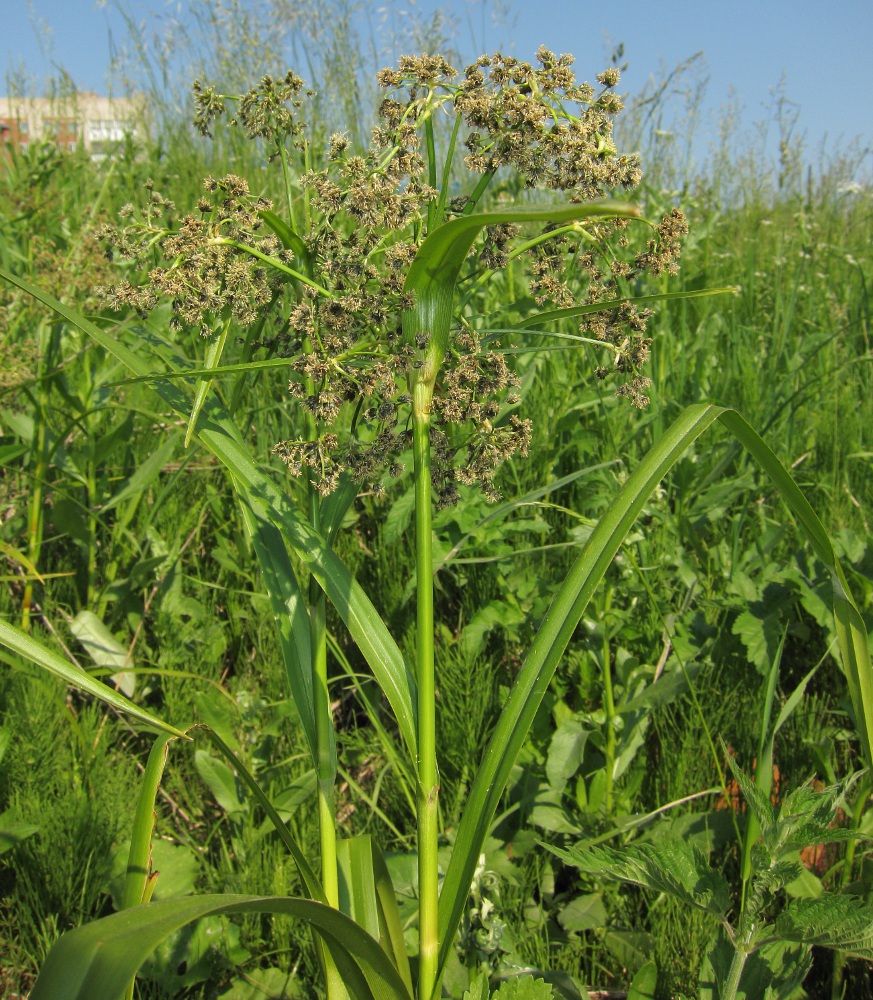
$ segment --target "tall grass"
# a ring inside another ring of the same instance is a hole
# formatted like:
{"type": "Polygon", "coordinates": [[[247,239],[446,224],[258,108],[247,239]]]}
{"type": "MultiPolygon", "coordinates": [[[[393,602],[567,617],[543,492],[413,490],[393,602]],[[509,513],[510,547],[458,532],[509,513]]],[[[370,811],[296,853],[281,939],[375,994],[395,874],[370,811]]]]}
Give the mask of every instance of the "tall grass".
{"type": "MultiPolygon", "coordinates": [[[[710,176],[683,178],[692,231],[680,278],[684,289],[740,284],[738,298],[667,302],[654,320],[652,406],[640,421],[589,378],[593,358],[571,352],[519,357],[525,406],[536,416],[532,459],[510,462],[497,480],[506,498],[524,497],[543,485],[585,468],[582,476],[495,519],[474,501],[435,517],[435,545],[447,561],[434,578],[445,655],[437,672],[438,740],[449,748],[442,774],[443,825],[452,837],[472,774],[527,645],[552,596],[543,582],[567,565],[630,470],[686,404],[703,398],[739,408],[789,467],[834,537],[868,622],[871,614],[870,482],[870,192],[848,190],[844,164],[780,187],[767,168],[715,158],[710,176]]],[[[497,908],[515,947],[486,946],[487,961],[497,973],[526,965],[568,970],[590,985],[618,984],[647,954],[658,958],[661,996],[689,989],[708,940],[679,910],[606,889],[528,852],[534,836],[559,842],[608,830],[610,816],[583,804],[609,748],[593,747],[557,800],[544,775],[553,727],[603,712],[606,662],[688,669],[693,683],[678,699],[655,706],[635,759],[612,789],[613,812],[645,813],[718,784],[717,762],[699,751],[710,733],[722,735],[750,768],[759,736],[752,721],[764,696],[764,664],[786,632],[781,684],[786,692],[831,649],[832,627],[821,608],[827,573],[782,525],[774,493],[731,441],[716,438],[678,463],[606,577],[613,598],[595,597],[534,723],[485,858],[506,881],[497,908]],[[562,908],[583,893],[598,893],[609,917],[577,930],[562,908]]],[[[139,385],[122,390],[133,424],[106,440],[124,421],[100,385],[120,376],[75,332],[5,286],[3,349],[16,376],[2,398],[4,537],[8,576],[2,600],[6,620],[54,630],[83,659],[67,624],[79,611],[96,608],[137,669],[137,698],[172,720],[196,715],[214,727],[219,705],[246,761],[278,796],[302,779],[305,738],[283,691],[264,585],[230,486],[200,449],[183,453],[179,423],[139,385]],[[210,680],[216,701],[196,701],[188,672],[210,680]],[[164,445],[163,460],[147,482],[132,477],[164,445]],[[106,507],[130,483],[125,499],[106,507]]],[[[132,772],[143,746],[107,715],[73,697],[69,721],[40,707],[63,693],[6,673],[2,694],[3,731],[11,734],[0,787],[1,807],[42,828],[3,855],[6,989],[25,989],[56,933],[108,909],[107,850],[126,836],[125,792],[113,776],[132,772]],[[56,755],[40,788],[26,778],[62,740],[70,752],[56,755]],[[101,864],[56,865],[72,851],[101,864]],[[52,811],[75,817],[72,823],[39,822],[52,811]],[[60,780],[68,769],[83,776],[62,790],[60,780]]],[[[33,149],[4,174],[4,265],[85,310],[100,262],[77,234],[118,209],[146,176],[157,176],[178,199],[191,200],[204,163],[197,145],[168,131],[176,144],[109,167],[33,149]]],[[[413,836],[390,743],[373,740],[369,718],[389,722],[363,663],[328,610],[329,673],[344,781],[338,794],[341,833],[370,832],[405,853],[413,836]]],[[[295,879],[251,803],[238,811],[187,762],[167,771],[157,830],[206,859],[197,876],[204,887],[283,893],[295,879]]],[[[408,481],[401,480],[382,501],[366,495],[350,510],[337,549],[399,635],[411,627],[408,481]]],[[[827,657],[808,690],[814,697],[779,734],[775,759],[786,781],[845,774],[856,761],[837,664],[827,657]]],[[[249,916],[242,923],[241,948],[223,948],[249,975],[293,965],[308,984],[317,975],[314,948],[292,925],[249,916]]],[[[272,443],[288,436],[289,410],[270,379],[260,373],[242,405],[253,448],[266,461],[272,443]]],[[[489,311],[521,299],[511,271],[486,294],[489,311]]],[[[298,809],[293,818],[297,839],[311,846],[318,837],[312,819],[298,809]]],[[[704,822],[717,822],[716,799],[692,801],[677,812],[713,807],[704,822]]],[[[648,215],[657,215],[663,195],[659,183],[646,193],[648,215]]],[[[723,837],[715,843],[727,871],[738,859],[723,837]]],[[[217,963],[210,981],[229,982],[234,973],[217,963]]],[[[681,160],[656,176],[670,179],[686,168],[681,160]]],[[[181,988],[164,969],[151,981],[181,988]]]]}

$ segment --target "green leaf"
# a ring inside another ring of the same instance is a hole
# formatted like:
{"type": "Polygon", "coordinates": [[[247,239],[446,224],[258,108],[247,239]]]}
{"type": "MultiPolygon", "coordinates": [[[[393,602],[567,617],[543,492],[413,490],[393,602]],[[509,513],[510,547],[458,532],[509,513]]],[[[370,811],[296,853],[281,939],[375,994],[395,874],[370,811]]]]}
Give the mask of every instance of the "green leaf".
{"type": "MultiPolygon", "coordinates": [[[[737,1000],[788,1000],[793,997],[807,975],[812,959],[810,949],[786,941],[771,941],[746,957],[736,995],[737,1000]]],[[[699,1000],[722,1000],[724,987],[736,952],[721,926],[716,933],[701,966],[699,977],[699,1000]]]]}
{"type": "Polygon", "coordinates": [[[568,863],[598,877],[632,883],[657,892],[664,892],[683,902],[720,918],[725,918],[732,904],[729,886],[723,876],[710,867],[707,857],[697,848],[680,841],[666,841],[656,844],[635,844],[619,849],[604,847],[565,850],[549,846],[550,851],[568,863]]]}
{"type": "Polygon", "coordinates": [[[136,907],[92,922],[64,934],[51,949],[30,996],[34,1000],[120,1000],[128,984],[150,953],[169,935],[201,917],[237,913],[277,913],[305,920],[327,941],[338,962],[348,974],[345,980],[354,1000],[410,1000],[410,994],[379,944],[347,916],[318,902],[290,897],[262,897],[225,894],[209,896],[177,898],[136,907]]]}
{"type": "Polygon", "coordinates": [[[515,977],[504,980],[496,991],[492,993],[491,1000],[555,1000],[551,985],[541,978],[535,978],[530,975],[520,975],[515,977]]]}
{"type": "Polygon", "coordinates": [[[141,783],[131,836],[122,903],[123,909],[139,905],[150,897],[154,886],[149,886],[149,879],[153,880],[151,844],[156,815],[155,802],[168,755],[168,744],[174,737],[162,733],[153,744],[141,783]]]}
{"type": "MultiPolygon", "coordinates": [[[[202,409],[209,391],[210,378],[200,378],[197,383],[193,405],[187,426],[184,441],[185,449],[189,446],[196,426],[198,417],[202,409]]],[[[219,366],[226,341],[230,324],[229,319],[224,325],[218,336],[211,340],[207,347],[204,365],[205,371],[211,371],[219,366]]]]}
{"type": "Polygon", "coordinates": [[[575,221],[590,218],[638,218],[642,215],[636,206],[615,201],[604,200],[575,204],[552,205],[541,208],[510,208],[454,218],[432,231],[421,244],[407,274],[404,289],[414,295],[414,306],[403,314],[404,339],[411,342],[417,333],[426,331],[430,337],[427,359],[419,372],[419,381],[432,385],[447,350],[453,314],[453,299],[457,280],[469,250],[482,229],[487,226],[510,223],[575,221]]]}
{"type": "Polygon", "coordinates": [[[29,661],[56,675],[72,686],[95,697],[114,708],[151,727],[183,739],[189,739],[184,732],[171,726],[137,706],[126,698],[39,644],[30,636],[5,622],[0,621],[0,644],[29,661]]]}
{"type": "Polygon", "coordinates": [[[654,961],[647,961],[640,968],[634,976],[627,995],[627,1000],[655,1000],[658,975],[657,966],[654,961]]]}
{"type": "Polygon", "coordinates": [[[553,324],[561,321],[610,309],[617,309],[627,304],[647,306],[654,303],[727,294],[737,295],[741,290],[739,286],[725,286],[723,287],[669,292],[589,303],[566,308],[541,311],[521,321],[518,326],[525,329],[553,324]]]}
{"type": "Polygon", "coordinates": [[[278,835],[292,856],[309,897],[322,902],[327,902],[324,889],[313,871],[301,849],[289,832],[286,825],[251,773],[218,734],[204,726],[197,726],[194,731],[204,733],[235,770],[238,778],[248,789],[272,823],[278,835]]]}
{"type": "Polygon", "coordinates": [[[601,892],[577,896],[558,913],[558,921],[567,932],[594,930],[606,926],[608,917],[601,892]]]}
{"type": "Polygon", "coordinates": [[[96,666],[105,668],[111,671],[110,681],[128,698],[132,697],[135,689],[136,675],[124,668],[134,665],[129,662],[128,653],[98,617],[91,611],[81,610],[70,623],[70,630],[86,650],[96,666]]]}
{"type": "Polygon", "coordinates": [[[12,808],[0,813],[0,855],[10,850],[23,840],[39,831],[39,827],[33,824],[18,821],[12,808]]]}
{"type": "Polygon", "coordinates": [[[577,771],[582,762],[585,746],[590,732],[576,719],[570,719],[559,727],[553,735],[550,744],[546,764],[546,773],[551,787],[557,791],[563,791],[569,778],[577,771]]]}
{"type": "Polygon", "coordinates": [[[814,899],[798,899],[791,902],[776,920],[776,931],[784,940],[834,949],[869,961],[873,959],[873,907],[857,897],[830,893],[825,893],[814,899]]]}
{"type": "Polygon", "coordinates": [[[171,434],[161,445],[144,459],[115,495],[101,507],[101,513],[109,510],[131,499],[139,499],[148,488],[158,477],[167,463],[172,457],[178,446],[179,438],[178,434],[171,434]]]}
{"type": "Polygon", "coordinates": [[[374,881],[379,911],[380,933],[382,946],[393,962],[411,995],[414,995],[410,965],[407,953],[403,926],[397,901],[397,895],[385,860],[377,845],[371,841],[374,881]]]}
{"type": "Polygon", "coordinates": [[[378,939],[380,935],[379,917],[373,867],[373,850],[370,836],[365,834],[357,837],[337,840],[337,862],[339,881],[339,908],[364,928],[371,937],[378,939]]]}
{"type": "Polygon", "coordinates": [[[219,806],[229,815],[246,811],[246,805],[240,800],[234,775],[230,768],[226,764],[202,750],[197,750],[195,754],[195,766],[200,776],[212,793],[219,806]]]}
{"type": "Polygon", "coordinates": [[[489,996],[488,979],[484,972],[480,970],[475,972],[471,979],[469,987],[463,994],[463,1000],[489,1000],[489,996]]]}
{"type": "Polygon", "coordinates": [[[243,519],[252,542],[262,573],[278,633],[288,687],[302,724],[313,763],[318,761],[312,672],[310,623],[306,603],[288,554],[282,534],[274,524],[262,518],[256,518],[247,502],[241,496],[243,519]]]}

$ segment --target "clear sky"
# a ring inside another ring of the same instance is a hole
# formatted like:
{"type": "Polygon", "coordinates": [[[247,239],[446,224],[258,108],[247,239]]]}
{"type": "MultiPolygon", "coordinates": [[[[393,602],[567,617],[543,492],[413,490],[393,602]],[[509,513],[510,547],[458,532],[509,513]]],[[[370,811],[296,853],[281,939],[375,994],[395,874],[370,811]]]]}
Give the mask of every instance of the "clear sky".
{"type": "MultiPolygon", "coordinates": [[[[410,6],[425,17],[439,6],[455,15],[457,45],[467,56],[499,46],[529,60],[539,44],[576,55],[578,76],[589,78],[606,66],[611,47],[623,41],[628,65],[620,90],[632,96],[651,78],[702,51],[708,81],[704,111],[710,130],[725,103],[731,98],[742,107],[746,124],[760,120],[773,111],[772,90],[784,81],[784,95],[799,108],[798,130],[806,136],[807,153],[814,161],[822,144],[857,138],[873,148],[873,0],[718,0],[624,0],[618,3],[595,3],[590,0],[499,0],[505,14],[494,23],[494,0],[361,0],[359,6],[369,11],[366,30],[378,31],[380,19],[402,20],[410,6]]],[[[79,89],[106,93],[111,50],[124,44],[129,31],[114,6],[89,0],[0,0],[0,59],[6,72],[23,69],[37,89],[61,66],[68,71],[79,89]]],[[[138,17],[184,15],[187,0],[131,0],[128,8],[138,17]]]]}

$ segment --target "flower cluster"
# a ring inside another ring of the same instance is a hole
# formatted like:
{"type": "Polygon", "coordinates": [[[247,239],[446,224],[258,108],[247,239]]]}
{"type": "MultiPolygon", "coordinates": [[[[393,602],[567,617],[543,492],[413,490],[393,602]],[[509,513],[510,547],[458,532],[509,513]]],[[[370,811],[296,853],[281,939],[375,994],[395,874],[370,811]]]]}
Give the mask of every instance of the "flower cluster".
{"type": "MultiPolygon", "coordinates": [[[[400,475],[410,442],[409,405],[418,370],[426,363],[429,332],[404,336],[400,318],[415,304],[405,280],[423,238],[452,216],[473,212],[495,176],[520,176],[524,186],[564,191],[569,202],[583,202],[637,186],[641,176],[638,157],[618,155],[612,139],[612,119],[621,110],[616,69],[600,74],[597,87],[575,81],[571,58],[540,48],[535,67],[504,55],[483,56],[459,74],[440,56],[402,57],[397,68],[379,73],[384,96],[368,150],[354,150],[345,134],[335,133],[321,150],[302,114],[307,91],[292,72],[279,81],[270,77],[237,99],[197,82],[195,126],[204,136],[223,115],[282,162],[281,210],[238,177],[208,178],[196,212],[183,215],[150,184],[145,211],[125,210],[127,224],[101,232],[109,253],[148,271],[146,281],[124,281],[101,290],[109,307],[146,313],[164,298],[172,303],[172,328],[210,336],[220,329],[258,325],[249,346],[289,363],[289,391],[304,418],[296,436],[276,445],[293,476],[305,475],[323,496],[335,489],[343,472],[378,493],[385,474],[400,475]],[[459,165],[433,152],[440,118],[456,126],[449,149],[462,148],[470,192],[457,194],[459,165]]],[[[614,363],[596,374],[615,372],[624,380],[617,391],[639,406],[645,403],[646,312],[614,303],[638,274],[674,272],[685,220],[677,212],[664,219],[646,248],[633,257],[624,219],[551,227],[531,234],[511,225],[490,225],[470,257],[468,275],[487,275],[524,253],[534,300],[544,306],[605,305],[586,314],[581,326],[610,349],[614,363]]],[[[502,461],[530,448],[531,423],[515,414],[518,381],[497,343],[484,345],[466,323],[456,330],[436,381],[431,430],[433,484],[441,504],[454,503],[461,485],[476,485],[495,498],[494,472],[502,461]]]]}
{"type": "MultiPolygon", "coordinates": [[[[172,329],[195,328],[204,337],[211,336],[218,321],[230,317],[242,327],[250,326],[270,302],[283,277],[281,269],[265,267],[264,257],[281,265],[294,260],[273,233],[263,234],[264,224],[259,213],[272,207],[268,200],[251,197],[248,184],[241,176],[229,175],[219,180],[209,177],[204,180],[205,195],[197,202],[197,213],[175,219],[175,205],[155,190],[151,180],[146,185],[150,200],[143,216],[122,229],[105,226],[99,231],[110,256],[116,255],[140,265],[158,248],[168,265],[152,267],[147,282],[135,285],[127,281],[97,289],[97,293],[116,312],[130,306],[143,317],[163,298],[171,300],[173,314],[170,324],[172,329]]],[[[121,210],[121,218],[131,218],[136,213],[132,205],[121,210]]]]}

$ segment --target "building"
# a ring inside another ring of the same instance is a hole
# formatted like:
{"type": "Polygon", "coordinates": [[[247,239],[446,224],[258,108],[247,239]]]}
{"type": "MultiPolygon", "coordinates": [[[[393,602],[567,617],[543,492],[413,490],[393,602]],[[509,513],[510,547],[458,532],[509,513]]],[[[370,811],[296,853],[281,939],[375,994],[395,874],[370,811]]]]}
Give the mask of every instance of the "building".
{"type": "Polygon", "coordinates": [[[94,158],[102,158],[110,154],[130,135],[141,140],[146,137],[146,100],[140,96],[129,98],[110,98],[87,92],[79,92],[60,98],[24,98],[0,97],[0,146],[13,144],[22,149],[35,142],[52,141],[69,151],[81,146],[94,158]]]}

